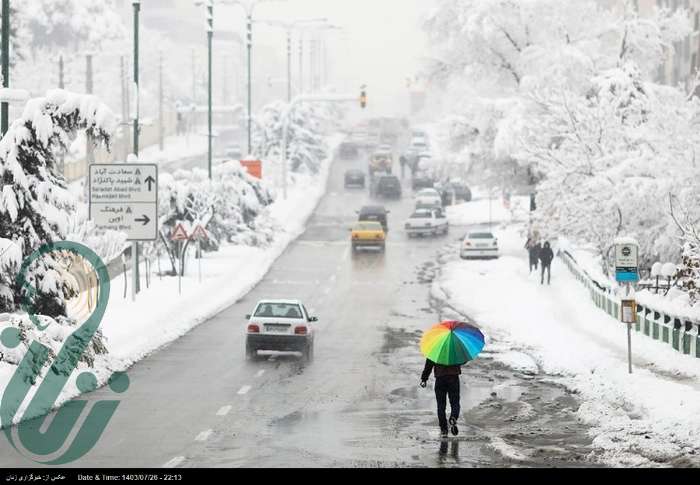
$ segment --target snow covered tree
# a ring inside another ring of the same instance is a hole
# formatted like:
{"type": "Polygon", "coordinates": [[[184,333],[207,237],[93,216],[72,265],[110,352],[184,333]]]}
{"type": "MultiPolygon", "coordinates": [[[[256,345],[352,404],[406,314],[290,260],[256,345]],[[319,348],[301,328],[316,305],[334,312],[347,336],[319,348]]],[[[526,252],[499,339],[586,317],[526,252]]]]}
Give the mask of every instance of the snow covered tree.
{"type": "MultiPolygon", "coordinates": [[[[16,278],[23,260],[42,245],[64,239],[68,230],[70,215],[74,210],[74,199],[67,189],[65,181],[56,171],[56,156],[65,150],[78,130],[86,130],[99,143],[109,144],[110,137],[116,126],[115,118],[110,110],[95,97],[72,94],[61,90],[53,90],[42,98],[33,99],[28,102],[22,116],[13,122],[8,132],[0,141],[0,179],[3,183],[0,198],[0,297],[0,313],[16,311],[23,295],[17,285],[16,278]]],[[[27,279],[38,291],[33,305],[38,313],[52,316],[65,315],[65,300],[73,296],[75,289],[68,278],[63,274],[57,261],[47,255],[29,268],[27,279]]]]}
{"type": "MultiPolygon", "coordinates": [[[[317,173],[323,159],[328,155],[328,151],[323,134],[324,123],[328,121],[321,108],[310,103],[304,103],[296,106],[290,115],[288,138],[288,154],[291,172],[304,172],[317,173]]],[[[282,114],[287,110],[287,105],[282,102],[274,102],[264,108],[259,119],[259,125],[255,132],[255,152],[260,154],[265,159],[280,160],[282,156],[283,133],[282,114]]]]}

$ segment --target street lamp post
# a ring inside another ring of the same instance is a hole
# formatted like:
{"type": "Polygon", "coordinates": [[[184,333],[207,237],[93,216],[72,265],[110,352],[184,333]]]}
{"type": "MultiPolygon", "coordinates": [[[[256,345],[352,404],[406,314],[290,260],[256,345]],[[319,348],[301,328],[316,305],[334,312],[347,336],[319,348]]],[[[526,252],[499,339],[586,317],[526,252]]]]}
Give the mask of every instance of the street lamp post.
{"type": "MultiPolygon", "coordinates": [[[[3,82],[2,86],[5,88],[9,88],[9,61],[10,39],[10,0],[2,0],[2,47],[2,70],[3,82]]],[[[5,102],[2,102],[1,107],[1,125],[0,130],[3,137],[8,130],[9,124],[9,103],[5,102]]]]}
{"type": "MultiPolygon", "coordinates": [[[[286,31],[287,49],[287,92],[288,103],[291,103],[292,99],[292,37],[293,31],[303,24],[314,24],[327,22],[327,18],[312,18],[310,19],[301,19],[289,22],[264,20],[258,21],[258,23],[263,23],[271,26],[280,27],[286,31]]],[[[300,70],[301,68],[301,62],[303,59],[303,44],[300,44],[300,51],[301,55],[300,60],[300,70]]],[[[302,42],[301,35],[300,33],[300,42],[302,42]]],[[[302,28],[299,32],[303,32],[302,28]]]]}
{"type": "Polygon", "coordinates": [[[247,102],[248,108],[247,122],[248,134],[248,153],[252,154],[252,48],[253,26],[253,15],[255,7],[260,3],[275,1],[285,1],[283,0],[221,0],[219,3],[227,5],[239,5],[244,9],[246,17],[246,28],[247,34],[246,39],[248,56],[247,63],[247,78],[248,82],[247,91],[248,98],[247,102]]]}
{"type": "Polygon", "coordinates": [[[198,6],[206,5],[207,37],[208,59],[208,78],[207,82],[208,98],[208,114],[207,118],[208,122],[208,156],[207,160],[208,174],[210,181],[212,178],[213,134],[213,117],[212,113],[213,105],[213,86],[212,82],[213,70],[213,46],[214,24],[214,15],[213,10],[214,4],[214,0],[195,0],[193,5],[198,6]]]}
{"type": "MultiPolygon", "coordinates": [[[[133,153],[138,156],[139,150],[139,102],[140,98],[139,91],[139,24],[140,0],[132,0],[134,19],[134,83],[136,90],[136,108],[133,125],[134,138],[133,153]]],[[[132,300],[135,300],[135,295],[140,292],[139,257],[139,246],[138,242],[132,242],[132,260],[133,264],[132,273],[132,300]]]]}

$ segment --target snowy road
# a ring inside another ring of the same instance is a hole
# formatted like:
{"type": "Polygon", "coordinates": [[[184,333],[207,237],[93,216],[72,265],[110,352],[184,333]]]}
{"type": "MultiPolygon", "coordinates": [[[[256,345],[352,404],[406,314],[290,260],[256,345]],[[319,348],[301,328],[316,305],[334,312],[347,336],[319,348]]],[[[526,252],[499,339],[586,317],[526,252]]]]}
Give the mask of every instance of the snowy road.
{"type": "MultiPolygon", "coordinates": [[[[406,188],[403,201],[385,203],[390,210],[390,232],[386,255],[369,253],[352,256],[348,242],[348,229],[356,217],[354,211],[370,200],[364,191],[345,191],[342,186],[343,171],[352,166],[364,167],[364,162],[335,162],[327,194],[319,206],[305,234],[282,255],[265,279],[245,298],[168,347],[137,364],[128,373],[132,383],[101,440],[86,457],[70,465],[76,467],[162,467],[390,466],[579,465],[589,451],[590,438],[575,418],[576,399],[540,373],[509,369],[486,354],[464,371],[462,398],[464,409],[460,439],[441,444],[437,437],[433,392],[417,386],[423,362],[417,350],[418,331],[450,314],[429,298],[430,285],[439,270],[440,250],[464,232],[455,228],[448,238],[408,240],[401,228],[412,207],[410,188],[406,188]],[[295,356],[271,356],[253,363],[244,361],[244,318],[259,298],[299,297],[318,318],[315,360],[307,366],[295,356]]],[[[32,466],[3,440],[0,444],[0,467],[32,466]]],[[[112,392],[105,388],[86,397],[91,401],[116,398],[112,392]]]]}

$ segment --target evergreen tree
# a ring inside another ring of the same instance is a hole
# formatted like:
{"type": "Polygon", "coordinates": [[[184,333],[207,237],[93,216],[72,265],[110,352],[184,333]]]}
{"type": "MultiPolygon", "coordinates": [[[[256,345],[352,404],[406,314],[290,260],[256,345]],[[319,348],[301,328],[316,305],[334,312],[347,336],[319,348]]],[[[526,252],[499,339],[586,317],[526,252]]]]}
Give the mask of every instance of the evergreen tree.
{"type": "MultiPolygon", "coordinates": [[[[30,100],[22,117],[13,122],[9,130],[0,142],[0,180],[2,187],[0,194],[0,313],[16,311],[23,295],[16,281],[22,261],[42,245],[64,239],[69,229],[70,214],[75,210],[75,202],[62,176],[56,172],[56,160],[61,151],[65,151],[79,130],[86,130],[99,143],[109,144],[111,134],[116,127],[115,118],[111,111],[93,96],[75,95],[59,89],[48,93],[46,97],[30,100]]],[[[25,279],[38,291],[33,305],[35,313],[51,316],[65,315],[65,300],[74,296],[75,289],[57,261],[47,256],[30,267],[25,279]]]]}

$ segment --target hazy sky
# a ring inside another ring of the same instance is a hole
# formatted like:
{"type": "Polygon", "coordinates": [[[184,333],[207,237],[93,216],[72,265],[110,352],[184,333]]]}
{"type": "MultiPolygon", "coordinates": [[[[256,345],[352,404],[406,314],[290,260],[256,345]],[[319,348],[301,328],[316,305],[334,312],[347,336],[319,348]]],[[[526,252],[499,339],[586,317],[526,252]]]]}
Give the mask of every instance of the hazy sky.
{"type": "MultiPolygon", "coordinates": [[[[425,37],[420,27],[420,20],[425,11],[431,8],[435,0],[288,0],[258,4],[254,17],[270,19],[288,19],[326,17],[330,22],[344,28],[342,33],[328,33],[330,54],[335,63],[332,67],[334,75],[345,81],[340,88],[358,90],[360,84],[365,83],[369,86],[370,103],[372,107],[381,107],[382,112],[398,104],[403,105],[407,97],[405,78],[414,74],[420,67],[420,58],[425,53],[426,45],[425,37]]],[[[243,24],[240,8],[222,6],[217,9],[218,28],[237,25],[243,32],[243,24]]],[[[259,24],[255,29],[255,41],[284,46],[284,37],[276,30],[259,24]]]]}

